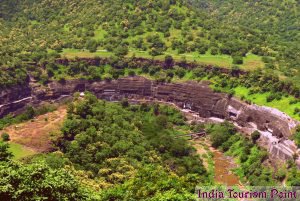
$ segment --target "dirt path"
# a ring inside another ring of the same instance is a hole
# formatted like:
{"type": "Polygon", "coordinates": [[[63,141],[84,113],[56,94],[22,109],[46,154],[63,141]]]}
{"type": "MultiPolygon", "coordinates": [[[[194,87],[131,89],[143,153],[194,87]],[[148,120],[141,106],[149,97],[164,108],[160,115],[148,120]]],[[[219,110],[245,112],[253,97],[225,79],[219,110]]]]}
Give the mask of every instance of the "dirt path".
{"type": "Polygon", "coordinates": [[[51,150],[51,138],[55,137],[58,133],[67,114],[66,106],[60,106],[56,111],[35,117],[33,120],[14,125],[8,127],[0,131],[0,133],[7,132],[10,136],[12,142],[19,144],[39,152],[43,152],[51,150]]]}

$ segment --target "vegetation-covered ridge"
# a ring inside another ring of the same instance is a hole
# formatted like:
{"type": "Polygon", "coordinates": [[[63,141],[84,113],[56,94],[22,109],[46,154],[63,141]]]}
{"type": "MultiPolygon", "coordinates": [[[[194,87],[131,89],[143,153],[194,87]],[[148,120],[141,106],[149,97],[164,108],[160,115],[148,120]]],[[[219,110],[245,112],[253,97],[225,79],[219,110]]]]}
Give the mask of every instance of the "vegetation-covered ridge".
{"type": "Polygon", "coordinates": [[[91,172],[92,177],[99,181],[100,185],[104,190],[103,194],[111,199],[122,199],[126,198],[139,199],[145,199],[152,197],[163,199],[164,196],[170,196],[180,198],[188,198],[192,195],[195,186],[199,183],[209,183],[208,175],[202,163],[202,160],[196,154],[195,150],[188,144],[186,140],[174,138],[177,134],[188,130],[183,118],[179,112],[165,106],[141,104],[140,106],[136,105],[128,105],[128,101],[123,101],[121,105],[114,104],[98,100],[94,96],[87,94],[85,99],[69,106],[68,117],[62,129],[63,136],[58,143],[59,147],[76,167],[91,172]]]}
{"type": "Polygon", "coordinates": [[[0,152],[1,161],[0,166],[5,167],[0,169],[0,184],[4,187],[0,189],[0,198],[7,200],[15,200],[36,198],[37,199],[45,198],[53,200],[61,200],[65,199],[74,200],[174,200],[194,200],[194,186],[212,184],[208,173],[195,149],[183,138],[176,138],[177,134],[190,132],[190,127],[185,124],[184,118],[179,111],[166,106],[141,104],[142,105],[131,105],[125,100],[119,104],[102,101],[87,92],[84,98],[77,97],[74,103],[69,105],[67,118],[61,130],[61,137],[55,142],[58,152],[33,156],[22,162],[15,162],[10,159],[11,155],[7,150],[7,145],[1,142],[0,152]],[[62,187],[67,181],[65,192],[62,187]],[[33,180],[36,176],[39,180],[33,180]]]}
{"type": "Polygon", "coordinates": [[[300,88],[290,81],[282,80],[277,76],[271,73],[264,73],[260,70],[256,70],[248,72],[238,68],[228,69],[188,62],[184,60],[176,62],[172,56],[166,55],[163,61],[140,58],[135,57],[123,58],[116,57],[104,58],[99,57],[87,59],[78,58],[73,60],[67,59],[60,59],[47,63],[45,67],[48,77],[43,77],[43,82],[46,83],[50,80],[54,80],[63,81],[67,79],[85,79],[95,81],[116,79],[120,77],[138,75],[153,79],[159,82],[179,82],[191,80],[198,81],[208,80],[216,92],[226,92],[231,96],[235,96],[240,98],[248,103],[253,103],[273,107],[278,109],[286,113],[293,118],[300,120],[300,88]]]}
{"type": "MultiPolygon", "coordinates": [[[[0,2],[0,51],[1,69],[0,84],[6,84],[22,82],[25,70],[32,68],[26,65],[32,61],[43,63],[51,57],[58,56],[62,51],[66,53],[86,49],[100,56],[104,56],[114,54],[118,56],[124,56],[129,53],[144,57],[158,56],[166,53],[178,58],[180,54],[188,59],[203,61],[216,65],[227,65],[232,63],[239,65],[249,60],[255,68],[260,65],[261,59],[265,64],[265,68],[274,73],[280,71],[297,83],[299,75],[299,27],[297,20],[299,16],[299,5],[295,0],[287,1],[258,2],[234,0],[224,2],[216,0],[212,1],[199,0],[195,1],[186,1],[182,0],[136,1],[129,0],[119,1],[88,0],[84,1],[72,0],[67,2],[60,0],[51,1],[47,0],[40,0],[10,1],[6,0],[0,2]],[[6,77],[11,72],[11,76],[6,77]]],[[[43,68],[35,69],[36,73],[45,76],[43,68]]]]}

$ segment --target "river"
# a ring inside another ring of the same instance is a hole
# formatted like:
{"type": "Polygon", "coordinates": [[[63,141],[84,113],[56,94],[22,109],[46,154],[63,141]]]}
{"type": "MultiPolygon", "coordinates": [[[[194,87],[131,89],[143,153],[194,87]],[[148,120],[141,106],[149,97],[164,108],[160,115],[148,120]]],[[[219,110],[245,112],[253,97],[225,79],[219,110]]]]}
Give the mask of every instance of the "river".
{"type": "Polygon", "coordinates": [[[237,175],[233,174],[233,169],[238,167],[239,166],[235,163],[233,158],[229,156],[227,156],[222,152],[218,150],[211,147],[211,144],[208,139],[203,138],[201,139],[197,139],[193,141],[191,141],[191,145],[195,148],[197,152],[200,156],[206,169],[213,175],[215,176],[212,178],[216,184],[223,184],[227,186],[240,186],[242,185],[237,175]]]}

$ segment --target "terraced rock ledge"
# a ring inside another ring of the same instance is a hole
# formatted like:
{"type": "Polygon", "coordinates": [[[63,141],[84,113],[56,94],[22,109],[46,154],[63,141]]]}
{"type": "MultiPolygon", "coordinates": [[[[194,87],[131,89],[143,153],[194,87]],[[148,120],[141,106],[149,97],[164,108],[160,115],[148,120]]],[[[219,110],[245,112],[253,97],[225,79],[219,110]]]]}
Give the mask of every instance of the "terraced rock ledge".
{"type": "MultiPolygon", "coordinates": [[[[116,80],[95,82],[83,80],[70,80],[63,83],[56,82],[52,82],[45,86],[30,83],[26,86],[16,87],[4,90],[0,92],[0,117],[12,113],[19,113],[28,105],[37,105],[47,101],[59,101],[70,97],[76,92],[80,92],[89,91],[94,93],[98,98],[113,101],[117,101],[126,98],[133,100],[142,100],[159,101],[176,105],[184,112],[194,115],[195,119],[200,118],[216,122],[227,120],[233,122],[235,126],[247,134],[250,134],[257,129],[261,134],[260,144],[269,150],[271,155],[277,159],[285,161],[292,158],[300,152],[294,142],[288,139],[292,136],[293,130],[300,123],[277,109],[267,107],[247,104],[226,94],[214,92],[209,86],[209,82],[164,83],[160,83],[137,76],[132,77],[127,77],[116,80]]],[[[300,159],[297,159],[297,163],[300,168],[300,159]]]]}

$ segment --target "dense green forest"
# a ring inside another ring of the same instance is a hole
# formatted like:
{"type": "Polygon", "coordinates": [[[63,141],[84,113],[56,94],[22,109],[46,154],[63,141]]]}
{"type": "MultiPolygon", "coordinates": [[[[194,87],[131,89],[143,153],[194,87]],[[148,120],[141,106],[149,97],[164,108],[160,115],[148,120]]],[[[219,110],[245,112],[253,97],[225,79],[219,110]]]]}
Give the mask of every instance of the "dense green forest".
{"type": "MultiPolygon", "coordinates": [[[[179,0],[141,1],[112,1],[90,0],[82,1],[74,0],[66,2],[61,0],[50,1],[46,0],[39,0],[11,1],[5,0],[0,2],[0,38],[1,84],[8,85],[24,81],[25,77],[24,72],[32,69],[29,65],[31,61],[38,62],[42,68],[49,57],[58,57],[63,52],[87,49],[91,52],[96,52],[100,56],[110,55],[109,52],[121,57],[130,54],[136,54],[143,57],[151,57],[165,54],[180,55],[184,56],[195,55],[194,59],[208,56],[212,56],[212,64],[219,65],[218,61],[223,59],[223,55],[229,55],[233,59],[229,61],[241,66],[247,55],[257,55],[265,64],[265,70],[282,76],[297,82],[299,75],[299,4],[295,0],[283,1],[275,0],[266,2],[233,0],[227,1],[206,1],[202,0],[190,1],[179,0]]],[[[43,74],[43,68],[35,69],[35,74],[43,74]]],[[[255,61],[251,67],[257,68],[255,61]]]]}
{"type": "Polygon", "coordinates": [[[180,200],[193,200],[194,187],[199,184],[207,185],[212,183],[200,157],[196,153],[195,149],[184,138],[176,138],[177,134],[189,131],[189,127],[180,112],[172,108],[155,104],[151,105],[144,104],[138,105],[131,105],[125,100],[119,104],[102,101],[88,93],[84,99],[80,98],[68,106],[68,116],[61,130],[61,137],[53,142],[57,145],[57,152],[39,155],[29,158],[22,163],[11,160],[11,155],[7,150],[7,144],[1,142],[0,151],[0,198],[7,200],[24,200],[48,198],[52,200],[62,200],[66,198],[70,200],[180,200]]]}
{"type": "Polygon", "coordinates": [[[250,33],[254,32],[258,34],[262,40],[258,43],[260,47],[254,49],[254,52],[258,53],[262,50],[267,52],[263,54],[270,54],[275,57],[282,71],[286,71],[285,67],[295,68],[295,67],[299,66],[299,25],[299,1],[289,0],[253,1],[231,0],[227,1],[215,0],[210,1],[196,0],[194,5],[199,5],[200,8],[211,11],[213,16],[225,25],[233,26],[237,25],[242,29],[247,29],[250,33]]]}
{"type": "Polygon", "coordinates": [[[181,201],[194,200],[195,186],[215,185],[211,173],[204,167],[202,159],[186,139],[175,137],[179,134],[198,131],[205,128],[212,145],[230,156],[234,157],[239,165],[235,172],[245,184],[256,186],[270,186],[279,185],[285,178],[287,185],[296,186],[300,185],[300,175],[294,162],[290,160],[287,165],[280,165],[277,169],[267,164],[268,158],[267,152],[255,144],[260,135],[255,131],[249,139],[238,133],[234,126],[229,123],[200,125],[196,124],[188,125],[180,112],[171,107],[154,103],[150,104],[130,105],[127,100],[117,103],[112,103],[99,100],[92,94],[87,93],[84,99],[75,94],[75,101],[69,104],[67,117],[62,128],[60,137],[52,142],[56,145],[56,151],[52,153],[39,154],[17,161],[12,158],[12,154],[8,150],[9,144],[0,141],[0,200],[121,200],[176,200],[181,201]]]}
{"type": "Polygon", "coordinates": [[[196,185],[200,183],[209,183],[208,176],[200,158],[195,154],[195,150],[184,140],[175,138],[177,130],[186,129],[183,117],[176,110],[166,107],[161,107],[158,105],[149,105],[143,104],[139,106],[129,106],[126,101],[122,101],[122,106],[97,100],[95,96],[89,95],[83,100],[69,106],[68,117],[62,129],[63,136],[57,144],[68,159],[73,163],[75,167],[90,172],[92,177],[99,181],[100,187],[104,188],[103,196],[107,199],[113,199],[124,200],[124,198],[139,199],[148,199],[153,196],[153,200],[164,200],[164,195],[166,200],[175,199],[184,200],[190,198],[196,185]]]}

